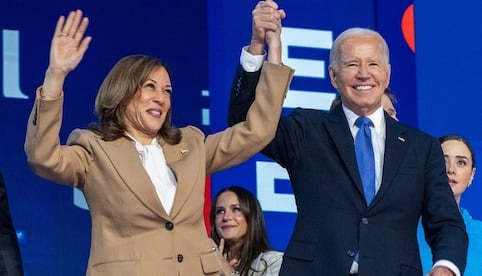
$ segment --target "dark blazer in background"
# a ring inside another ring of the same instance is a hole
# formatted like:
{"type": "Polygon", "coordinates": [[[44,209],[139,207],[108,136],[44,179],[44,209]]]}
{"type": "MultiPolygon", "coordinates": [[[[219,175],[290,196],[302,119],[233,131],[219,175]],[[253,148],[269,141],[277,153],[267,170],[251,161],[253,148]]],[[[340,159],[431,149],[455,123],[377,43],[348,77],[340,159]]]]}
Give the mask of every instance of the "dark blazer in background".
{"type": "Polygon", "coordinates": [[[14,276],[23,275],[23,270],[19,246],[15,230],[12,221],[9,209],[8,200],[5,186],[2,173],[0,171],[0,276],[14,276]]]}
{"type": "MultiPolygon", "coordinates": [[[[367,207],[357,166],[353,138],[341,105],[330,113],[318,110],[296,109],[287,117],[281,118],[274,140],[262,152],[287,169],[295,196],[298,212],[295,228],[285,253],[280,275],[348,275],[356,252],[360,252],[359,275],[422,275],[416,232],[418,220],[422,216],[423,224],[433,251],[435,260],[446,259],[458,266],[462,273],[465,267],[468,241],[464,225],[448,183],[442,150],[436,139],[420,131],[395,121],[385,113],[386,127],[386,136],[382,183],[372,203],[367,207]]],[[[243,120],[258,77],[257,73],[246,73],[240,65],[232,87],[228,120],[229,125],[243,120]]]]}

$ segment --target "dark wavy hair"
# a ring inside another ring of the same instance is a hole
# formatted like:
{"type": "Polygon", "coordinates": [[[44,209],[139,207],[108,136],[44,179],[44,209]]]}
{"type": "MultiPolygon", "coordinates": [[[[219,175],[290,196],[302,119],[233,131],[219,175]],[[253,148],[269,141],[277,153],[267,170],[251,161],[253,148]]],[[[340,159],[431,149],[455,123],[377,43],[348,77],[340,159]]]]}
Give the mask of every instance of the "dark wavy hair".
{"type": "MultiPolygon", "coordinates": [[[[99,89],[95,102],[95,111],[100,122],[90,124],[89,129],[100,135],[104,141],[111,141],[125,136],[126,125],[125,124],[125,117],[126,107],[140,89],[143,83],[147,80],[150,73],[159,68],[165,68],[169,76],[170,74],[168,68],[164,61],[150,56],[142,55],[132,55],[123,58],[117,62],[108,74],[99,89]]],[[[158,137],[162,137],[168,144],[178,144],[181,139],[181,131],[171,124],[171,109],[169,109],[164,122],[158,133],[158,137]]]]}
{"type": "MultiPolygon", "coordinates": [[[[235,193],[238,199],[242,213],[247,222],[247,233],[238,241],[234,244],[225,241],[224,253],[230,252],[233,248],[235,252],[231,252],[233,255],[229,257],[238,259],[238,270],[242,276],[248,275],[250,271],[260,272],[251,267],[251,263],[255,260],[260,253],[270,250],[269,242],[265,224],[264,216],[259,202],[255,196],[247,189],[237,186],[230,186],[219,191],[212,204],[210,212],[211,230],[211,237],[218,245],[221,239],[215,228],[216,206],[217,200],[221,194],[229,191],[235,193]]],[[[265,262],[264,270],[268,269],[265,262]]]]}
{"type": "Polygon", "coordinates": [[[445,135],[438,138],[440,139],[438,139],[441,145],[442,144],[447,141],[453,140],[461,142],[465,144],[469,150],[472,160],[472,168],[475,168],[475,156],[474,151],[471,145],[468,141],[467,139],[460,135],[455,134],[451,134],[449,135],[445,135]]]}

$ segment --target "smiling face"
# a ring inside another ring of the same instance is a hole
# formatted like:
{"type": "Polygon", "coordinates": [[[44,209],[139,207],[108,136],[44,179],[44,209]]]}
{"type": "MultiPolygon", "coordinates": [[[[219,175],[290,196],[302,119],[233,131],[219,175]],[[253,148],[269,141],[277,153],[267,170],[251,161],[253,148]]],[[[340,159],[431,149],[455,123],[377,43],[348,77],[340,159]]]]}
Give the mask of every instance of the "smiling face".
{"type": "Polygon", "coordinates": [[[475,169],[473,166],[472,154],[468,148],[463,142],[455,140],[448,140],[442,143],[442,149],[444,153],[445,160],[447,173],[449,179],[449,183],[451,187],[455,197],[457,203],[460,204],[460,199],[462,194],[471,183],[473,179],[475,173],[475,169]]]}
{"type": "Polygon", "coordinates": [[[338,52],[339,54],[335,64],[329,66],[331,83],[340,93],[343,104],[359,116],[366,116],[371,114],[381,106],[382,96],[386,87],[388,86],[390,77],[390,66],[385,55],[385,51],[382,42],[379,37],[372,35],[353,35],[344,39],[339,46],[338,52]]]}
{"type": "Polygon", "coordinates": [[[246,218],[242,211],[237,195],[231,191],[226,191],[219,195],[215,204],[215,227],[218,235],[222,238],[229,243],[234,243],[239,240],[247,233],[248,225],[246,218]]]}
{"type": "Polygon", "coordinates": [[[168,73],[164,67],[158,67],[151,72],[145,82],[141,84],[140,89],[135,94],[126,107],[125,118],[126,131],[142,144],[150,144],[153,138],[155,138],[165,121],[171,105],[171,99],[172,87],[168,73]]]}

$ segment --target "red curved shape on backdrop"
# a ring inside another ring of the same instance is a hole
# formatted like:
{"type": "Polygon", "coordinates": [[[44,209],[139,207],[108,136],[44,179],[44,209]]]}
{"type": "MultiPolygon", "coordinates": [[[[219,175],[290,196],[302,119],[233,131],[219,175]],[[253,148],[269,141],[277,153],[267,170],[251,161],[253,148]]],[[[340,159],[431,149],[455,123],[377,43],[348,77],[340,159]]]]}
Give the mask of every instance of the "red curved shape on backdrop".
{"type": "Polygon", "coordinates": [[[407,7],[402,16],[401,25],[402,33],[406,43],[407,43],[412,52],[415,52],[415,40],[414,19],[414,4],[412,4],[407,7]]]}

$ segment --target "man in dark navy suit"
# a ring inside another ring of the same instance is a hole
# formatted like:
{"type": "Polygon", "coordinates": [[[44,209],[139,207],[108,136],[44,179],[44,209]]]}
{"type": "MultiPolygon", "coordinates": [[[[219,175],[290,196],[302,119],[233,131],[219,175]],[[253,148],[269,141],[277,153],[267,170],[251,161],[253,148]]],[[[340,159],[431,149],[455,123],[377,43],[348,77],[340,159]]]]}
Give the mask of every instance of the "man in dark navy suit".
{"type": "Polygon", "coordinates": [[[8,204],[6,190],[2,174],[0,173],[0,275],[5,276],[18,276],[23,275],[23,270],[19,246],[15,230],[13,226],[8,204]]]}
{"type": "MultiPolygon", "coordinates": [[[[434,262],[430,275],[462,275],[465,268],[468,242],[464,224],[447,181],[444,159],[440,145],[436,139],[418,130],[396,121],[383,111],[381,101],[384,90],[388,87],[391,73],[388,47],[384,39],[375,31],[361,28],[351,28],[340,34],[334,42],[330,54],[329,70],[331,83],[340,92],[342,104],[329,112],[297,108],[289,116],[281,118],[274,140],[262,151],[288,171],[296,200],[298,213],[295,228],[285,253],[280,275],[422,275],[416,232],[418,220],[421,216],[427,240],[433,250],[434,262]],[[370,119],[370,126],[366,129],[370,133],[372,162],[373,178],[373,198],[366,197],[369,193],[362,183],[363,170],[359,171],[355,142],[359,128],[355,123],[360,116],[370,119]]],[[[277,5],[269,9],[256,8],[253,14],[253,34],[250,46],[242,49],[241,62],[233,83],[228,121],[232,125],[244,119],[247,109],[252,102],[264,52],[264,37],[269,28],[259,28],[261,19],[277,12],[277,5]]]]}

